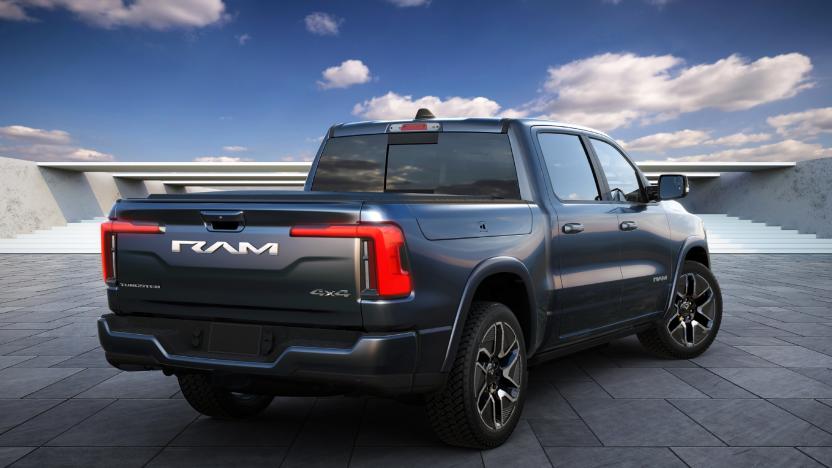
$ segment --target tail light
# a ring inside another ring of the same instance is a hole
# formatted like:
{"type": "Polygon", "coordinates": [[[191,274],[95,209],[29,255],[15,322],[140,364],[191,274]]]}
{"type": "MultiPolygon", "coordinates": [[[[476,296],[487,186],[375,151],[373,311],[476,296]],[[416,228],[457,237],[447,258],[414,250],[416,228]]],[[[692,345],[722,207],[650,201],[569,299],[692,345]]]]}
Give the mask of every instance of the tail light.
{"type": "Polygon", "coordinates": [[[365,241],[362,246],[362,250],[366,283],[366,289],[375,290],[379,297],[387,298],[408,296],[412,291],[412,284],[410,274],[406,267],[406,254],[403,234],[400,228],[393,224],[357,224],[349,225],[293,226],[289,233],[293,237],[359,238],[365,241]]]}
{"type": "Polygon", "coordinates": [[[116,233],[150,234],[161,233],[165,232],[165,228],[156,224],[134,224],[130,222],[122,221],[109,221],[101,224],[101,251],[103,278],[106,283],[115,280],[116,276],[115,271],[115,247],[116,233]]]}

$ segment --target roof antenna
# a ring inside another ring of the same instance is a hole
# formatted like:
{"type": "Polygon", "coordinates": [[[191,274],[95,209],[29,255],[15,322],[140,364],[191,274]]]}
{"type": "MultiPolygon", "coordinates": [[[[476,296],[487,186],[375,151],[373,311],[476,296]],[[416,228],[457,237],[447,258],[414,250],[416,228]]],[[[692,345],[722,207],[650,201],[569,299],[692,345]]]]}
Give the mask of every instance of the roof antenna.
{"type": "Polygon", "coordinates": [[[415,118],[417,120],[429,119],[433,119],[436,117],[435,116],[429,109],[425,108],[420,108],[417,112],[415,118]]]}

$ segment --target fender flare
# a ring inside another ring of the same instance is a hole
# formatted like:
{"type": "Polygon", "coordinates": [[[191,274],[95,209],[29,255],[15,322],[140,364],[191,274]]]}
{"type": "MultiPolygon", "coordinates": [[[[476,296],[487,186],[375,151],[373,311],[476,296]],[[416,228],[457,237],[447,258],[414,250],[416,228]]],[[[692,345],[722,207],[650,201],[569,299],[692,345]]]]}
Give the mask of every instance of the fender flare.
{"type": "Polygon", "coordinates": [[[698,236],[691,236],[686,239],[679,250],[675,267],[672,273],[672,281],[666,304],[665,311],[671,307],[673,297],[673,293],[675,290],[678,277],[678,272],[681,270],[686,257],[692,248],[697,247],[703,248],[709,257],[709,251],[706,239],[698,236]]]}
{"type": "Polygon", "coordinates": [[[536,335],[540,331],[538,315],[534,313],[536,309],[536,303],[534,289],[531,275],[525,265],[518,258],[503,256],[489,258],[479,263],[471,272],[466,282],[455,316],[450,338],[441,370],[445,373],[449,371],[455,355],[475,292],[484,279],[492,275],[502,273],[510,273],[519,276],[523,282],[526,289],[530,309],[529,314],[529,336],[526,344],[528,348],[532,344],[537,342],[536,335]]]}

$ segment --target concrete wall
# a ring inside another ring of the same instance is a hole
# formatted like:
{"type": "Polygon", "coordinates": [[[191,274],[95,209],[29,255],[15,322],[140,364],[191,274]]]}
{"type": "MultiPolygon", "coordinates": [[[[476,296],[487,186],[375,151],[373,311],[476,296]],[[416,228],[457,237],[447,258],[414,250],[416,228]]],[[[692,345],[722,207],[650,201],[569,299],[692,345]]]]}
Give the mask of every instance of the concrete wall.
{"type": "Polygon", "coordinates": [[[832,158],[825,158],[799,162],[795,168],[743,173],[723,173],[720,178],[692,180],[690,195],[680,201],[690,211],[696,213],[724,213],[759,222],[781,226],[785,229],[796,229],[803,233],[813,233],[825,238],[832,238],[832,158]]]}
{"type": "Polygon", "coordinates": [[[183,190],[169,190],[161,182],[149,182],[115,179],[108,173],[83,173],[54,169],[39,168],[34,162],[0,156],[0,238],[9,238],[21,234],[106,215],[115,201],[120,198],[143,197],[151,193],[166,193],[183,190]]]}
{"type": "Polygon", "coordinates": [[[67,220],[55,198],[52,194],[38,167],[32,162],[0,157],[0,238],[7,238],[17,234],[29,232],[46,227],[64,224],[67,220]]]}

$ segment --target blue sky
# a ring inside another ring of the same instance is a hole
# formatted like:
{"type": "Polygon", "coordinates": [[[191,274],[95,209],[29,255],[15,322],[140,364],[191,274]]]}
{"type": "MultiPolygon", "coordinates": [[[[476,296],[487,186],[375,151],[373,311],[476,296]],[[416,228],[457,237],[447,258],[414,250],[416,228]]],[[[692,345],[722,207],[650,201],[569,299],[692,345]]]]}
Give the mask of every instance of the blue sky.
{"type": "Polygon", "coordinates": [[[149,160],[182,161],[219,157],[266,161],[309,159],[318,147],[320,137],[333,122],[410,116],[415,108],[426,104],[441,116],[496,115],[544,117],[602,128],[624,144],[637,159],[744,160],[793,160],[832,156],[832,3],[825,1],[710,1],[698,0],[474,1],[442,0],[286,1],[182,0],[174,3],[151,0],[0,0],[0,155],[39,160],[149,160]]]}

